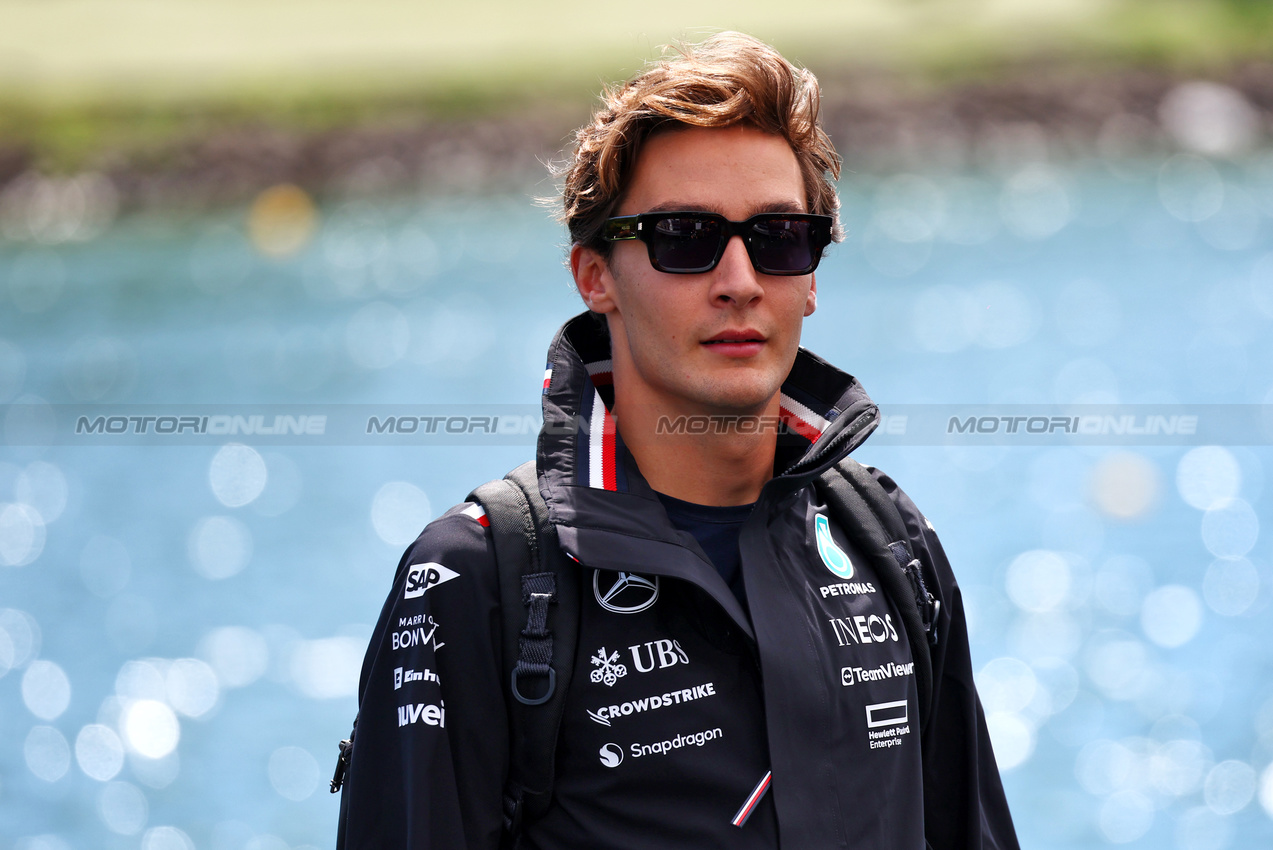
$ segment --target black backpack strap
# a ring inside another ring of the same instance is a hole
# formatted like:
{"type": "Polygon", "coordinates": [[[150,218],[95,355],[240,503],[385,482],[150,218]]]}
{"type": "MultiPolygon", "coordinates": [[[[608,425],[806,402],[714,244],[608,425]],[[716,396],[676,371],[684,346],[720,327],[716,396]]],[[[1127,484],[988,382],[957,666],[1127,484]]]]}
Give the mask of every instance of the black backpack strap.
{"type": "Polygon", "coordinates": [[[547,506],[539,492],[535,464],[527,462],[501,479],[476,488],[468,499],[481,505],[487,514],[495,550],[503,624],[502,653],[510,728],[510,768],[504,794],[504,822],[507,845],[513,846],[524,822],[542,816],[551,801],[558,733],[574,663],[580,608],[578,571],[559,549],[555,527],[549,519],[547,506]]]}
{"type": "Polygon", "coordinates": [[[847,457],[839,464],[818,476],[817,485],[849,535],[871,560],[883,588],[898,609],[910,645],[915,666],[921,729],[925,727],[930,713],[933,685],[931,646],[937,643],[936,620],[941,604],[928,590],[919,560],[913,556],[904,521],[892,499],[864,466],[847,457]]]}

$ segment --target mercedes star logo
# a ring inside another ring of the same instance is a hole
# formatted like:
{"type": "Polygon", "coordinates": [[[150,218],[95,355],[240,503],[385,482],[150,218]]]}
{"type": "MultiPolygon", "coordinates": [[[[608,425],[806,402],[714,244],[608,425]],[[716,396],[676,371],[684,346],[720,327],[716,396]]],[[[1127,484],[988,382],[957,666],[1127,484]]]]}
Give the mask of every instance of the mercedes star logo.
{"type": "MultiPolygon", "coordinates": [[[[651,607],[659,596],[659,580],[657,576],[652,579],[633,573],[618,571],[617,578],[611,581],[607,578],[606,590],[602,590],[601,570],[595,570],[593,578],[594,595],[598,603],[607,611],[622,614],[631,614],[643,611],[651,607]]],[[[617,574],[606,571],[608,577],[617,574]]]]}

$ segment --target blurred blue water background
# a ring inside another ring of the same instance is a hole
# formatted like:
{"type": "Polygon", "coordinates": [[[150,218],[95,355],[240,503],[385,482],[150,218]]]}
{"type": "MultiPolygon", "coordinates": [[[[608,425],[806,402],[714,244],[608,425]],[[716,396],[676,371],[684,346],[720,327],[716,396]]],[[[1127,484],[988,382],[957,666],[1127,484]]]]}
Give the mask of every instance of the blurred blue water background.
{"type": "MultiPolygon", "coordinates": [[[[201,446],[8,445],[0,450],[0,849],[282,850],[332,846],[338,800],[325,792],[339,740],[349,732],[362,653],[402,550],[429,518],[532,454],[532,446],[262,445],[231,441],[201,446]]],[[[978,680],[1023,846],[1035,848],[1144,847],[1214,850],[1268,846],[1273,839],[1273,584],[1265,480],[1273,452],[1266,446],[1135,445],[863,446],[858,459],[884,467],[904,486],[940,531],[964,591],[978,680]]],[[[818,269],[819,310],[806,324],[804,345],[858,376],[888,414],[889,403],[1103,403],[1270,404],[1273,380],[1273,156],[1217,161],[1184,155],[1140,160],[1005,163],[978,171],[848,176],[841,184],[848,237],[818,269]]],[[[244,209],[195,216],[139,214],[52,240],[0,240],[0,400],[7,418],[23,404],[537,404],[549,337],[580,306],[563,265],[563,231],[523,193],[503,196],[361,198],[322,204],[311,240],[286,258],[265,255],[249,238],[244,209]]]]}

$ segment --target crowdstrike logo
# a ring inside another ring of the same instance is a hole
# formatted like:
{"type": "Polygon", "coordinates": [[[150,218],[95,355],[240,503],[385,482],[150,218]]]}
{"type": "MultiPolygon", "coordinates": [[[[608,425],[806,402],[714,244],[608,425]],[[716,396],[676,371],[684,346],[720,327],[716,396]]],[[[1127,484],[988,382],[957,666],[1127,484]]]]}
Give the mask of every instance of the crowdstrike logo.
{"type": "Polygon", "coordinates": [[[818,551],[822,560],[831,573],[842,579],[846,580],[852,577],[854,573],[854,568],[848,556],[835,542],[831,534],[828,518],[822,514],[817,514],[814,519],[815,535],[818,551]]]}
{"type": "Polygon", "coordinates": [[[606,726],[611,726],[611,720],[709,697],[717,696],[713,682],[629,701],[615,705],[603,706],[596,709],[586,709],[588,716],[596,723],[606,726]]]}
{"type": "MultiPolygon", "coordinates": [[[[634,614],[648,609],[656,602],[659,592],[659,580],[657,576],[652,579],[630,572],[618,572],[616,578],[603,582],[601,576],[602,570],[595,570],[593,577],[594,596],[603,609],[617,614],[634,614]]],[[[607,571],[607,577],[617,574],[607,571]]]]}
{"type": "Polygon", "coordinates": [[[409,566],[404,592],[404,599],[410,599],[422,596],[431,588],[458,577],[459,573],[439,563],[431,562],[409,566]]]}
{"type": "Polygon", "coordinates": [[[624,756],[622,750],[617,744],[611,743],[607,743],[602,746],[599,751],[600,760],[602,765],[608,768],[614,768],[621,764],[624,756]]]}

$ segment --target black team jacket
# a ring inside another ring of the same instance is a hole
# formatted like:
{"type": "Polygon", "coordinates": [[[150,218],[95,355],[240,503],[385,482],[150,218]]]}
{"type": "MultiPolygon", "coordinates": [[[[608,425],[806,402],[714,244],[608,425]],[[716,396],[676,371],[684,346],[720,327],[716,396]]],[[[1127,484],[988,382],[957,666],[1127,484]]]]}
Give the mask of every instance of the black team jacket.
{"type": "MultiPolygon", "coordinates": [[[[559,738],[554,803],[545,816],[525,827],[522,846],[552,850],[571,848],[754,848],[886,850],[1018,848],[974,682],[959,588],[932,526],[889,477],[873,471],[901,513],[930,587],[939,599],[932,713],[921,735],[911,652],[898,612],[809,482],[861,443],[876,423],[878,412],[855,379],[802,349],[781,393],[784,431],[774,469],[740,537],[746,611],[691,536],[675,529],[613,427],[608,336],[586,313],[565,325],[552,344],[543,393],[544,422],[580,422],[579,428],[545,428],[538,441],[539,480],[564,551],[583,565],[578,649],[559,738]],[[769,771],[772,784],[740,827],[735,818],[769,771]]],[[[501,840],[501,796],[509,761],[509,737],[501,659],[501,616],[492,542],[482,509],[466,502],[432,522],[403,556],[364,661],[359,691],[360,717],[349,776],[347,848],[495,849],[501,840]]]]}

